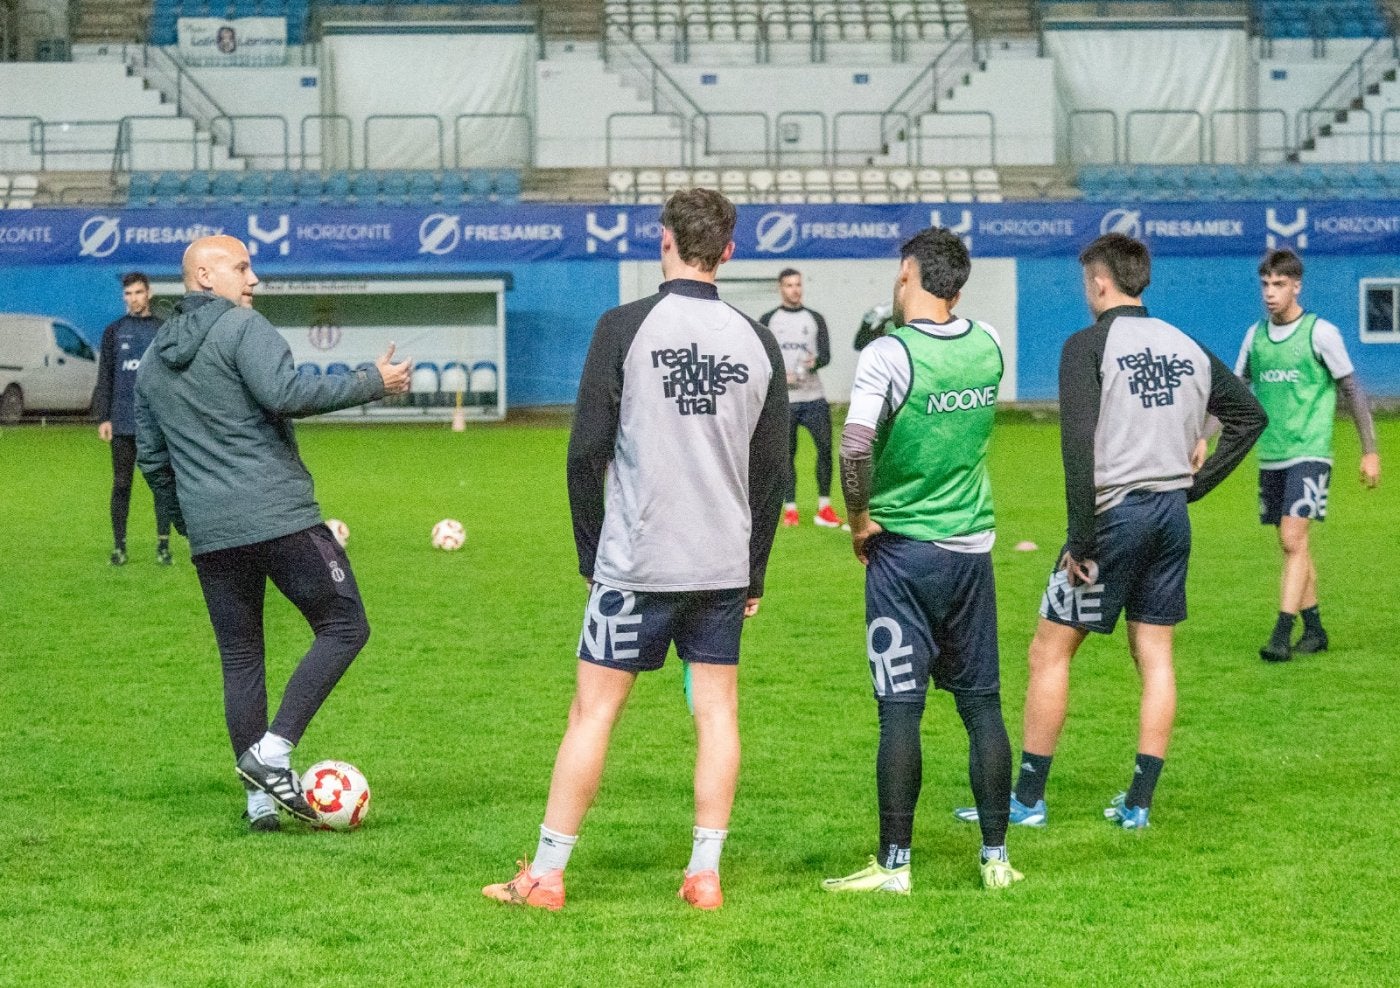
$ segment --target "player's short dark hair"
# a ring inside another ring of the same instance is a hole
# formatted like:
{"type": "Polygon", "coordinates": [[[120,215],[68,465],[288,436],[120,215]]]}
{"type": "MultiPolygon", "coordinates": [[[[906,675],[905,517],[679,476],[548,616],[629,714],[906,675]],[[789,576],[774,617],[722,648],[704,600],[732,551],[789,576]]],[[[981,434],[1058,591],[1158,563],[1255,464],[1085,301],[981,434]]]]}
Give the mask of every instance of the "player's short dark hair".
{"type": "Polygon", "coordinates": [[[737,218],[736,208],[728,199],[716,190],[705,188],[681,189],[672,194],[663,207],[660,223],[674,235],[678,254],[682,260],[705,271],[714,271],[718,266],[728,245],[732,240],[737,218]]]}
{"type": "Polygon", "coordinates": [[[788,267],[783,269],[778,275],[777,281],[781,282],[787,278],[793,276],[801,277],[801,272],[795,268],[788,267]]]}
{"type": "Polygon", "coordinates": [[[1286,249],[1271,250],[1266,254],[1259,265],[1258,272],[1259,276],[1281,276],[1298,280],[1302,280],[1304,269],[1302,261],[1293,251],[1286,249]]]}
{"type": "Polygon", "coordinates": [[[123,289],[137,283],[143,284],[149,291],[150,285],[150,281],[146,274],[138,271],[133,271],[122,275],[120,280],[123,289]]]}
{"type": "Polygon", "coordinates": [[[1080,254],[1079,261],[1083,267],[1100,266],[1106,271],[1119,291],[1133,298],[1141,296],[1151,282],[1151,263],[1150,252],[1144,243],[1120,233],[1108,233],[1091,242],[1080,254]]]}
{"type": "Polygon", "coordinates": [[[961,238],[945,228],[929,227],[914,236],[900,246],[901,260],[912,257],[919,266],[921,288],[935,296],[949,302],[962,290],[970,275],[970,255],[961,238]]]}

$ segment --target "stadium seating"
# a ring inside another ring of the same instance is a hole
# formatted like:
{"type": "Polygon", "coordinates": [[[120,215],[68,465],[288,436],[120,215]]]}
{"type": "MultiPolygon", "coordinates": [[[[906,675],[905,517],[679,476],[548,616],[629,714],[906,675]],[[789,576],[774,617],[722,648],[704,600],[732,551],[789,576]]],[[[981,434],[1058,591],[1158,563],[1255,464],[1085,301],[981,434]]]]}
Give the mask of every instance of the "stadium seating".
{"type": "Polygon", "coordinates": [[[810,41],[816,36],[828,41],[880,41],[895,37],[941,39],[963,30],[969,21],[965,0],[773,0],[605,0],[604,15],[608,37],[629,38],[638,42],[669,42],[683,38],[688,41],[751,42],[762,38],[772,41],[810,41]]]}
{"type": "Polygon", "coordinates": [[[1381,4],[1373,0],[1254,0],[1254,13],[1261,34],[1276,38],[1353,38],[1382,37],[1392,33],[1381,4]]]}
{"type": "Polygon", "coordinates": [[[1084,166],[1079,173],[1079,187],[1086,200],[1100,202],[1215,201],[1354,199],[1372,199],[1386,195],[1386,190],[1400,187],[1400,163],[1377,164],[1241,166],[1201,165],[1171,166],[1084,166]]]}
{"type": "Polygon", "coordinates": [[[841,169],[787,167],[774,170],[768,168],[711,170],[614,169],[608,174],[606,192],[609,201],[616,204],[660,204],[671,190],[689,185],[716,187],[735,203],[781,204],[943,202],[1002,202],[1003,196],[1000,174],[996,168],[967,169],[963,168],[887,168],[841,169]]]}
{"type": "Polygon", "coordinates": [[[236,204],[281,207],[316,205],[428,206],[518,202],[522,191],[520,172],[508,169],[479,169],[466,172],[404,171],[375,172],[257,171],[133,172],[130,177],[126,202],[131,207],[211,206],[236,204]]]}
{"type": "Polygon", "coordinates": [[[16,210],[32,208],[38,191],[38,177],[27,173],[12,176],[0,174],[0,208],[16,210]]]}

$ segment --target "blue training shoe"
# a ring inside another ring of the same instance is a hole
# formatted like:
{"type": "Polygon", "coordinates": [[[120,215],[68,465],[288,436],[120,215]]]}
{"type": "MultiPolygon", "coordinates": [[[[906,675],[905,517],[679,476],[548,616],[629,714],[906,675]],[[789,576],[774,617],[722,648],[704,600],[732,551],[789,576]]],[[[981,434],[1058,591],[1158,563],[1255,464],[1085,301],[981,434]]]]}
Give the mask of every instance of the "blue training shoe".
{"type": "MultiPolygon", "coordinates": [[[[1013,793],[1010,799],[1010,809],[1009,822],[1014,825],[1042,828],[1048,825],[1048,815],[1045,799],[1040,799],[1032,806],[1023,805],[1013,793]]],[[[979,821],[978,809],[974,806],[955,808],[954,816],[962,822],[975,823],[979,821]]]]}
{"type": "Polygon", "coordinates": [[[1113,798],[1110,805],[1104,810],[1104,817],[1115,825],[1127,830],[1138,830],[1147,828],[1149,824],[1149,809],[1145,807],[1134,806],[1130,807],[1126,805],[1126,793],[1120,793],[1113,798]]]}

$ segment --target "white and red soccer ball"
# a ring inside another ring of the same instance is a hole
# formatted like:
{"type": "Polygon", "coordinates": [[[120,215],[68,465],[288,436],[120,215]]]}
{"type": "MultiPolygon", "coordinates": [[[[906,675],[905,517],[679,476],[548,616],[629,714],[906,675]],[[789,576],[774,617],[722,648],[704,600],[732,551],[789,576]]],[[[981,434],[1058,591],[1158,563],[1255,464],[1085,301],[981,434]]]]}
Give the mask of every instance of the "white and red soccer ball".
{"type": "Polygon", "coordinates": [[[321,826],[326,829],[344,831],[356,828],[363,822],[370,806],[371,792],[365,777],[353,764],[335,760],[324,760],[313,765],[302,774],[301,779],[306,799],[320,817],[321,826]]]}
{"type": "Polygon", "coordinates": [[[465,528],[460,522],[454,519],[445,519],[435,524],[432,530],[432,544],[435,548],[447,551],[455,551],[464,545],[466,538],[465,528]]]}
{"type": "Polygon", "coordinates": [[[324,524],[342,548],[347,545],[350,535],[350,531],[348,525],[340,519],[331,518],[325,520],[324,524]]]}

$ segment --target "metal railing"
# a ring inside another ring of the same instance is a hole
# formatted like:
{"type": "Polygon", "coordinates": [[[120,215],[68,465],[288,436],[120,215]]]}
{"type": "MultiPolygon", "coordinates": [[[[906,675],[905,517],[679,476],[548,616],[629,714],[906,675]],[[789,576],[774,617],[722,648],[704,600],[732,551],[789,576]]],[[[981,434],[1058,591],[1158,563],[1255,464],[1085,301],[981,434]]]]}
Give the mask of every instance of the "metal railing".
{"type": "Polygon", "coordinates": [[[229,115],[188,70],[179,58],[159,46],[144,45],[139,48],[139,57],[127,61],[150,83],[174,103],[178,115],[194,118],[204,129],[211,129],[213,119],[229,115]]]}
{"type": "Polygon", "coordinates": [[[145,115],[131,115],[120,118],[113,158],[113,173],[136,170],[150,170],[145,168],[138,169],[134,167],[133,160],[137,147],[150,145],[180,147],[188,143],[190,149],[190,163],[186,165],[161,164],[160,169],[193,170],[200,168],[200,136],[193,120],[180,117],[145,115]],[[188,137],[138,137],[134,132],[134,125],[143,121],[155,121],[167,124],[177,122],[187,124],[190,132],[188,137]]]}
{"type": "Polygon", "coordinates": [[[32,162],[14,165],[8,163],[7,148],[13,146],[23,147],[29,156],[38,158],[40,170],[44,170],[46,161],[44,142],[43,120],[36,116],[0,116],[0,130],[6,125],[12,123],[25,125],[25,135],[21,138],[0,137],[0,167],[9,168],[33,168],[32,162]]]}
{"type": "MultiPolygon", "coordinates": [[[[885,109],[886,114],[904,114],[908,119],[931,111],[937,111],[942,93],[949,88],[951,81],[977,66],[977,47],[971,27],[967,26],[947,43],[945,48],[905,88],[885,109]]],[[[896,135],[882,133],[882,143],[889,143],[896,135]]]]}
{"type": "Polygon", "coordinates": [[[363,124],[363,151],[362,168],[373,169],[379,167],[396,167],[392,165],[376,165],[371,153],[373,126],[376,122],[381,123],[393,120],[402,123],[410,121],[418,121],[431,124],[435,134],[437,169],[445,168],[446,159],[444,144],[444,121],[435,114],[371,114],[366,117],[363,124]]]}
{"type": "Polygon", "coordinates": [[[1367,90],[1395,67],[1395,60],[1400,57],[1400,36],[1375,39],[1339,76],[1324,94],[1306,111],[1309,127],[1295,130],[1297,141],[1293,151],[1302,150],[1307,142],[1319,136],[1310,123],[1318,115],[1329,111],[1334,113],[1352,109],[1368,95],[1367,90]]]}
{"type": "Polygon", "coordinates": [[[285,170],[291,168],[290,130],[286,118],[275,114],[247,114],[231,115],[225,114],[214,117],[210,122],[210,132],[214,141],[218,141],[221,126],[226,128],[227,136],[225,142],[229,155],[246,159],[251,167],[261,167],[261,162],[267,159],[280,162],[280,167],[285,170]],[[237,127],[239,123],[281,125],[273,132],[280,136],[281,142],[280,150],[251,150],[238,148],[237,127]]]}
{"type": "Polygon", "coordinates": [[[921,166],[930,165],[937,166],[945,164],[974,166],[996,164],[996,119],[990,111],[958,111],[960,112],[926,113],[915,118],[915,145],[914,164],[921,166]],[[967,118],[986,120],[986,132],[970,131],[942,131],[925,133],[926,121],[937,121],[944,124],[967,118]],[[930,142],[939,142],[943,145],[952,144],[952,150],[933,156],[927,155],[925,149],[930,142]],[[986,152],[979,154],[979,149],[984,147],[986,152]],[[966,149],[973,148],[970,154],[966,149]]]}
{"type": "Polygon", "coordinates": [[[730,111],[701,114],[699,127],[692,131],[692,138],[701,141],[698,148],[692,147],[690,158],[692,164],[707,164],[706,159],[719,156],[724,158],[724,164],[745,167],[765,167],[771,165],[773,160],[771,125],[767,113],[730,111]],[[729,147],[726,138],[733,139],[733,135],[716,136],[715,123],[746,121],[756,121],[760,122],[761,146],[756,148],[751,144],[729,147]],[[751,157],[758,157],[757,161],[750,161],[751,157]]]}
{"type": "MultiPolygon", "coordinates": [[[[673,115],[679,118],[683,129],[682,153],[693,151],[697,138],[696,129],[705,112],[688,93],[652,56],[644,47],[627,36],[603,47],[605,65],[629,74],[650,93],[653,115],[673,115]]],[[[683,159],[681,164],[690,164],[689,159],[683,159]]]]}
{"type": "Polygon", "coordinates": [[[1141,159],[1135,160],[1134,153],[1133,125],[1135,121],[1144,119],[1167,120],[1185,118],[1195,121],[1196,164],[1204,163],[1206,158],[1204,118],[1199,111],[1179,109],[1140,109],[1128,111],[1125,118],[1124,133],[1124,161],[1129,164],[1142,163],[1141,159]]]}
{"type": "Polygon", "coordinates": [[[1107,109],[1083,109],[1068,112],[1066,129],[1069,160],[1071,164],[1118,164],[1120,160],[1120,131],[1118,113],[1107,109]],[[1106,159],[1103,155],[1092,153],[1104,145],[1102,137],[1080,141],[1077,132],[1077,125],[1086,121],[1106,119],[1111,126],[1108,143],[1109,153],[1106,159]],[[1081,149],[1092,149],[1086,155],[1081,149]]]}
{"type": "Polygon", "coordinates": [[[839,111],[833,117],[831,156],[831,164],[836,167],[868,164],[870,159],[890,157],[892,145],[904,148],[903,161],[895,164],[909,165],[911,158],[909,136],[911,132],[911,122],[908,113],[887,111],[839,111]],[[874,140],[869,140],[868,131],[864,139],[849,145],[844,137],[843,122],[873,121],[874,140]],[[848,154],[858,160],[847,160],[848,154]]]}
{"type": "Polygon", "coordinates": [[[1251,108],[1247,109],[1221,109],[1213,111],[1210,118],[1210,161],[1214,164],[1262,164],[1277,163],[1285,159],[1290,148],[1288,116],[1284,110],[1273,108],[1251,108]],[[1221,161],[1223,146],[1228,142],[1221,139],[1219,125],[1222,120],[1232,124],[1237,133],[1233,142],[1237,151],[1236,161],[1221,161]],[[1280,126],[1276,142],[1264,137],[1266,121],[1278,119],[1280,126]],[[1247,129],[1243,140],[1239,139],[1238,130],[1242,123],[1247,129]]]}
{"type": "Polygon", "coordinates": [[[609,114],[605,123],[605,163],[609,168],[616,165],[641,166],[672,163],[686,158],[686,139],[687,125],[679,113],[645,113],[619,112],[609,114]],[[674,141],[674,153],[661,153],[657,160],[619,162],[615,160],[614,147],[623,142],[646,142],[650,145],[668,146],[674,141]],[[614,133],[614,122],[628,119],[642,119],[655,121],[670,120],[674,126],[668,128],[675,133],[661,134],[636,134],[624,136],[614,133]]]}
{"type": "Polygon", "coordinates": [[[787,164],[799,164],[805,160],[802,156],[815,156],[816,160],[810,164],[823,165],[828,163],[828,127],[826,115],[818,111],[783,111],[777,115],[775,123],[776,141],[774,151],[775,163],[779,168],[787,164]],[[813,149],[804,138],[807,132],[803,122],[810,120],[819,125],[817,146],[813,149]]]}
{"type": "Polygon", "coordinates": [[[324,170],[331,168],[353,169],[354,165],[353,146],[353,123],[347,115],[336,113],[323,114],[311,114],[303,116],[299,126],[300,151],[299,156],[302,170],[314,167],[324,170]],[[328,132],[333,133],[343,123],[344,129],[343,157],[327,163],[328,132]],[[308,123],[319,122],[319,132],[316,137],[315,151],[309,150],[308,133],[308,123]],[[314,156],[315,164],[310,163],[314,156]]]}
{"type": "Polygon", "coordinates": [[[1308,133],[1313,141],[1325,137],[1340,141],[1345,141],[1353,146],[1364,140],[1365,146],[1365,162],[1375,161],[1374,137],[1376,133],[1374,114],[1364,107],[1341,110],[1312,108],[1298,111],[1295,126],[1295,134],[1308,133]],[[1339,124],[1350,124],[1352,116],[1364,116],[1366,123],[1365,131],[1348,127],[1345,131],[1336,129],[1339,124]],[[1313,122],[1316,116],[1330,117],[1332,121],[1314,126],[1313,122]]]}
{"type": "Polygon", "coordinates": [[[465,113],[456,116],[453,123],[453,159],[455,167],[498,167],[529,168],[535,160],[535,151],[533,119],[526,113],[465,113]],[[521,153],[514,155],[508,153],[498,156],[500,160],[484,160],[468,161],[465,153],[462,128],[463,121],[500,121],[522,125],[520,144],[521,153]]]}

